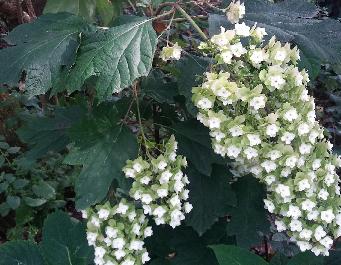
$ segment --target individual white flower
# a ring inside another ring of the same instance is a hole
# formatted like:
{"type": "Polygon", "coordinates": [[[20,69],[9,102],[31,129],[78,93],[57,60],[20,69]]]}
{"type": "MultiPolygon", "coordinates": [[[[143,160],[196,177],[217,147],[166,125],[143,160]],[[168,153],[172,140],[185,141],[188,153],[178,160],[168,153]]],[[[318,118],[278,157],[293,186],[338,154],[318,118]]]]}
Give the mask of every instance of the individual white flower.
{"type": "Polygon", "coordinates": [[[297,112],[295,108],[291,108],[293,109],[288,110],[283,116],[284,119],[290,122],[291,122],[297,119],[298,117],[298,116],[297,112]]]}
{"type": "Polygon", "coordinates": [[[275,75],[270,77],[270,85],[275,88],[277,89],[281,89],[286,82],[281,75],[275,75]]]}
{"type": "Polygon", "coordinates": [[[278,126],[275,124],[270,124],[272,125],[268,125],[266,129],[266,134],[271,137],[275,137],[277,133],[279,130],[278,126]]]}
{"type": "Polygon", "coordinates": [[[121,260],[122,258],[126,256],[126,252],[124,250],[120,249],[119,249],[114,252],[114,256],[115,256],[117,260],[121,260]]]}
{"type": "Polygon", "coordinates": [[[310,240],[312,236],[313,232],[311,230],[307,229],[303,229],[300,233],[299,236],[300,238],[306,240],[310,240]]]}
{"type": "Polygon", "coordinates": [[[250,28],[251,27],[247,26],[244,22],[240,24],[239,23],[235,24],[235,31],[237,35],[246,37],[249,36],[250,36],[250,28]]]}
{"type": "Polygon", "coordinates": [[[290,169],[292,168],[286,167],[281,171],[281,174],[280,172],[281,176],[286,178],[290,175],[292,170],[290,169]]]}
{"type": "Polygon", "coordinates": [[[269,173],[275,170],[277,167],[276,163],[270,160],[268,160],[264,161],[261,165],[265,170],[268,174],[269,173]]]}
{"type": "Polygon", "coordinates": [[[265,107],[265,97],[263,96],[259,96],[252,98],[250,101],[250,106],[254,108],[256,111],[265,107]]]}
{"type": "Polygon", "coordinates": [[[112,243],[112,247],[115,249],[122,249],[125,245],[126,243],[124,239],[122,238],[117,238],[113,240],[112,243]]]}
{"type": "Polygon", "coordinates": [[[301,135],[299,136],[304,135],[308,133],[310,129],[308,124],[306,123],[301,123],[298,127],[298,134],[301,135]]]}
{"type": "Polygon", "coordinates": [[[313,171],[314,170],[316,170],[320,168],[321,166],[321,159],[315,159],[312,164],[313,171]]]}
{"type": "Polygon", "coordinates": [[[291,195],[290,188],[288,186],[281,184],[280,184],[276,187],[275,191],[283,198],[288,197],[291,195]]]}
{"type": "Polygon", "coordinates": [[[238,23],[239,20],[244,17],[245,13],[245,7],[244,3],[241,4],[239,0],[237,1],[232,1],[226,10],[226,15],[228,19],[231,23],[238,23]]]}
{"type": "Polygon", "coordinates": [[[251,62],[255,65],[259,65],[261,63],[266,60],[265,54],[263,50],[255,50],[251,52],[251,54],[250,58],[251,62]]]}
{"type": "Polygon", "coordinates": [[[311,212],[312,210],[316,205],[316,203],[308,199],[304,200],[301,204],[301,208],[306,211],[311,212]]]}
{"type": "Polygon", "coordinates": [[[333,244],[333,239],[332,241],[331,237],[327,236],[322,239],[318,241],[322,244],[322,245],[328,249],[330,249],[331,248],[333,244]]]}
{"type": "Polygon", "coordinates": [[[292,217],[294,219],[298,219],[302,214],[299,208],[299,207],[293,205],[289,205],[289,210],[288,208],[287,215],[288,217],[292,217]]]}
{"type": "Polygon", "coordinates": [[[335,179],[335,178],[333,174],[328,173],[325,177],[324,180],[324,181],[329,188],[333,183],[334,185],[335,179]]]}
{"type": "Polygon", "coordinates": [[[308,144],[306,144],[302,143],[299,148],[300,153],[303,154],[308,154],[310,153],[312,149],[312,145],[308,144]]]}
{"type": "Polygon", "coordinates": [[[304,252],[311,249],[312,247],[312,246],[309,242],[305,241],[297,241],[296,243],[302,252],[304,252]]]}
{"type": "Polygon", "coordinates": [[[106,251],[103,247],[95,247],[95,256],[101,258],[105,255],[106,251]]]}
{"type": "Polygon", "coordinates": [[[243,152],[246,155],[247,159],[251,159],[257,157],[258,155],[258,153],[256,149],[251,147],[246,148],[243,152]]]}
{"type": "Polygon", "coordinates": [[[298,220],[292,220],[289,224],[290,230],[294,232],[295,231],[299,232],[302,231],[302,222],[298,220]]]}
{"type": "Polygon", "coordinates": [[[301,191],[309,189],[311,187],[309,181],[306,179],[304,179],[298,182],[298,190],[301,191]]]}
{"type": "Polygon", "coordinates": [[[290,168],[294,168],[296,166],[297,160],[298,160],[296,156],[291,156],[287,158],[285,162],[285,165],[290,168]]]}
{"type": "Polygon", "coordinates": [[[150,261],[150,258],[148,252],[144,252],[142,255],[142,261],[141,259],[142,263],[143,264],[144,264],[149,261],[150,261]]]}
{"type": "Polygon", "coordinates": [[[229,50],[226,50],[222,52],[221,55],[220,55],[224,62],[224,63],[229,64],[231,63],[233,57],[233,53],[229,50]]]}
{"type": "Polygon", "coordinates": [[[100,225],[100,222],[98,218],[94,216],[90,219],[90,223],[97,227],[101,226],[100,225]]]}
{"type": "Polygon", "coordinates": [[[140,181],[142,184],[147,185],[148,185],[151,180],[151,178],[149,176],[145,176],[141,178],[140,181]]]}
{"type": "Polygon", "coordinates": [[[328,191],[324,189],[321,189],[318,194],[318,197],[323,200],[327,200],[329,195],[328,191]]]}
{"type": "Polygon", "coordinates": [[[139,162],[135,162],[133,165],[133,169],[138,173],[141,172],[142,168],[143,169],[141,164],[139,162]]]}
{"type": "Polygon", "coordinates": [[[287,230],[287,228],[284,222],[279,220],[275,220],[275,222],[276,228],[278,232],[282,232],[286,230],[287,230]]]}
{"type": "Polygon", "coordinates": [[[287,57],[287,53],[285,49],[282,49],[278,50],[275,54],[274,59],[277,61],[283,62],[286,58],[287,57]]]}
{"type": "Polygon", "coordinates": [[[166,189],[160,188],[162,189],[157,189],[157,193],[160,198],[164,198],[168,196],[168,190],[166,189]]]}
{"type": "Polygon", "coordinates": [[[184,209],[186,213],[192,212],[191,211],[193,208],[192,204],[191,204],[188,202],[187,201],[184,205],[184,209]]]}
{"type": "Polygon", "coordinates": [[[98,235],[96,234],[98,233],[89,232],[85,233],[87,234],[87,240],[90,246],[92,246],[90,245],[94,246],[98,235]]]}
{"type": "Polygon", "coordinates": [[[163,170],[167,167],[167,163],[165,161],[161,160],[158,164],[157,166],[159,170],[163,170]]]}
{"type": "Polygon", "coordinates": [[[105,228],[105,232],[108,238],[116,238],[117,236],[118,230],[112,227],[108,226],[105,228]]]}
{"type": "Polygon", "coordinates": [[[229,129],[229,130],[232,136],[235,137],[240,136],[244,134],[243,129],[239,126],[235,126],[229,129]]]}
{"type": "Polygon", "coordinates": [[[281,152],[277,150],[274,150],[270,151],[267,155],[267,157],[274,161],[275,160],[281,157],[281,152]]]}
{"type": "Polygon", "coordinates": [[[319,216],[319,212],[315,210],[308,212],[307,217],[308,220],[317,220],[318,216],[319,216]]]}
{"type": "Polygon", "coordinates": [[[145,204],[149,204],[151,203],[153,199],[150,194],[142,194],[141,199],[141,201],[145,204]]]}
{"type": "Polygon", "coordinates": [[[110,213],[111,212],[106,209],[101,209],[98,211],[98,215],[99,219],[106,220],[108,219],[110,213]]]}
{"type": "Polygon", "coordinates": [[[321,220],[322,220],[329,224],[330,223],[335,219],[335,216],[332,210],[331,209],[327,209],[329,210],[321,211],[321,220]]]}
{"type": "Polygon", "coordinates": [[[220,128],[221,121],[220,119],[215,117],[212,117],[208,119],[208,124],[210,129],[220,128]]]}
{"type": "Polygon", "coordinates": [[[254,134],[247,134],[247,137],[249,141],[251,147],[252,146],[253,146],[261,144],[261,140],[259,136],[260,135],[254,134]]]}
{"type": "Polygon", "coordinates": [[[272,201],[265,199],[264,198],[265,209],[266,209],[271,213],[273,213],[275,209],[275,206],[272,201]]]}
{"type": "Polygon", "coordinates": [[[317,241],[319,241],[327,235],[327,234],[323,228],[322,226],[318,226],[315,230],[314,232],[314,236],[317,241]]]}
{"type": "Polygon", "coordinates": [[[172,173],[168,170],[167,170],[165,171],[161,174],[161,175],[159,180],[160,184],[164,184],[168,183],[171,177],[172,177],[172,173]]]}
{"type": "Polygon", "coordinates": [[[227,150],[227,155],[230,157],[237,158],[239,155],[241,151],[241,149],[233,145],[232,145],[228,147],[227,150]]]}
{"type": "Polygon", "coordinates": [[[197,102],[197,106],[201,108],[202,109],[209,109],[213,107],[213,103],[207,98],[203,98],[201,99],[197,102]]]}
{"type": "Polygon", "coordinates": [[[143,248],[144,242],[140,240],[135,240],[131,241],[129,246],[129,250],[142,250],[143,248]]]}
{"type": "Polygon", "coordinates": [[[270,185],[276,181],[276,177],[274,175],[270,175],[266,177],[265,180],[266,184],[269,185],[270,185]]]}
{"type": "Polygon", "coordinates": [[[232,52],[234,56],[239,58],[240,57],[248,51],[243,47],[243,46],[241,42],[239,42],[230,46],[231,52],[232,52]]]}
{"type": "Polygon", "coordinates": [[[126,212],[127,212],[129,208],[128,205],[124,204],[125,203],[120,202],[116,210],[116,213],[122,214],[126,214],[126,212]]]}
{"type": "Polygon", "coordinates": [[[290,144],[293,140],[295,138],[295,134],[289,132],[285,132],[281,138],[281,141],[285,142],[286,144],[290,144]]]}
{"type": "Polygon", "coordinates": [[[179,60],[181,56],[182,48],[178,45],[177,41],[172,47],[167,46],[163,48],[161,52],[160,57],[163,61],[167,61],[171,59],[179,60]]]}

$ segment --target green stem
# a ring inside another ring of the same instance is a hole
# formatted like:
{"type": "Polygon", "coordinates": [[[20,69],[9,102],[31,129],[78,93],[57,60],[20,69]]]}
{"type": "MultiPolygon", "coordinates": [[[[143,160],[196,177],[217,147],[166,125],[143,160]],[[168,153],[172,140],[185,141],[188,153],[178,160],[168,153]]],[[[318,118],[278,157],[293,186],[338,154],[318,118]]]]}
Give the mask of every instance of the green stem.
{"type": "Polygon", "coordinates": [[[208,39],[206,35],[200,28],[192,18],[180,5],[176,4],[174,6],[187,20],[194,28],[203,39],[206,40],[208,39]]]}

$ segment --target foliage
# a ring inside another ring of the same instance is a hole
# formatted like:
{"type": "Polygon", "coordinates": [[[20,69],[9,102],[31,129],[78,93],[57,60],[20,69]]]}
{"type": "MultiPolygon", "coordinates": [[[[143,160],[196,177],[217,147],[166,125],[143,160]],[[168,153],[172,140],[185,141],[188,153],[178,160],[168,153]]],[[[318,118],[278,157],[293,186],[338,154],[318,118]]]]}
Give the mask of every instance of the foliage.
{"type": "MultiPolygon", "coordinates": [[[[254,265],[258,264],[287,265],[337,265],[341,259],[338,247],[330,251],[330,257],[317,257],[308,252],[300,253],[285,231],[277,232],[278,220],[287,209],[285,203],[276,212],[265,198],[275,201],[281,196],[269,197],[274,192],[264,177],[258,179],[240,170],[247,162],[232,156],[222,157],[216,144],[221,135],[214,128],[223,111],[228,119],[235,118],[239,123],[248,122],[248,134],[257,123],[256,133],[265,134],[266,120],[259,121],[264,115],[282,108],[275,98],[285,94],[285,101],[299,100],[298,94],[292,95],[293,88],[288,86],[280,93],[270,85],[271,74],[267,73],[267,66],[251,59],[252,50],[269,49],[271,64],[277,50],[284,51],[295,67],[298,51],[290,49],[297,44],[301,58],[299,67],[307,69],[311,80],[309,90],[316,97],[317,117],[329,132],[328,137],[334,144],[333,151],[340,152],[340,102],[341,24],[315,5],[304,0],[294,1],[245,0],[246,13],[240,2],[222,1],[108,0],[47,1],[42,14],[28,23],[17,26],[1,39],[0,60],[0,134],[0,193],[0,240],[10,241],[0,245],[0,264],[55,265],[73,264],[78,265],[132,265],[136,264],[167,265],[254,265]],[[203,119],[202,96],[214,101],[219,96],[201,92],[200,87],[212,87],[210,82],[219,79],[217,89],[229,87],[224,71],[229,72],[242,103],[215,105],[207,120],[203,119]],[[245,14],[246,25],[253,26],[256,21],[258,26],[252,30],[252,45],[248,47],[244,24],[239,24],[242,38],[230,38],[231,30],[205,43],[207,34],[213,35],[221,32],[220,26],[235,28],[228,20],[237,23],[245,14]],[[252,97],[267,96],[266,108],[249,103],[252,97]],[[265,46],[274,34],[278,40],[292,44],[283,46],[273,40],[265,46]],[[226,38],[231,45],[217,48],[226,38]],[[242,63],[228,64],[237,57],[242,59],[242,63]],[[268,34],[262,43],[259,36],[264,34],[263,27],[268,34]],[[263,87],[254,89],[259,82],[263,87]],[[218,75],[206,75],[207,71],[218,75]]],[[[290,175],[288,185],[297,199],[301,193],[294,191],[299,183],[292,183],[290,175]]],[[[305,85],[308,80],[304,72],[293,72],[294,77],[302,76],[305,85]]],[[[228,148],[240,142],[233,140],[224,142],[228,148]]],[[[279,128],[296,127],[289,122],[279,128]]],[[[264,144],[257,151],[268,150],[269,146],[264,144]]],[[[327,153],[322,146],[316,156],[327,153]]],[[[222,132],[228,134],[230,127],[225,125],[222,132]]],[[[246,145],[251,141],[245,138],[239,144],[246,145]]],[[[268,144],[276,143],[280,138],[274,137],[268,144]]],[[[301,114],[307,109],[295,106],[301,114]]],[[[0,9],[0,27],[4,17],[0,9]]],[[[249,163],[258,163],[254,156],[249,163]]],[[[324,174],[321,167],[318,178],[324,174]]],[[[335,203],[333,210],[340,211],[335,203]]]]}

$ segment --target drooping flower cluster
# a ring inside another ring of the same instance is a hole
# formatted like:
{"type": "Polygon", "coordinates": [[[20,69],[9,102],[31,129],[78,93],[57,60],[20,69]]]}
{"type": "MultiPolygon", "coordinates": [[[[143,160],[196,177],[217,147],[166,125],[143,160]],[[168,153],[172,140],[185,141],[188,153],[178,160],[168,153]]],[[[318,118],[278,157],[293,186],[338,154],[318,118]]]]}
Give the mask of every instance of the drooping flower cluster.
{"type": "Polygon", "coordinates": [[[136,209],[133,204],[123,199],[115,206],[113,208],[108,201],[105,205],[97,205],[94,209],[90,208],[87,210],[82,212],[84,218],[88,218],[87,227],[87,238],[89,246],[94,246],[95,252],[95,259],[94,261],[96,265],[139,265],[144,264],[150,260],[148,253],[144,246],[144,239],[152,235],[152,228],[148,225],[148,221],[146,217],[143,213],[142,209],[136,209]]]}
{"type": "Polygon", "coordinates": [[[316,120],[314,99],[309,95],[306,87],[309,79],[305,70],[300,71],[297,67],[297,62],[300,58],[297,47],[291,49],[290,44],[283,45],[273,37],[267,44],[262,41],[266,34],[265,29],[255,26],[251,28],[243,23],[236,24],[233,30],[222,29],[221,33],[212,37],[210,41],[199,46],[206,54],[210,54],[216,59],[216,63],[206,75],[204,82],[200,87],[193,88],[193,101],[199,110],[197,119],[210,129],[214,151],[219,154],[234,159],[240,173],[251,173],[267,185],[267,194],[265,205],[269,212],[275,214],[277,230],[286,232],[302,251],[311,250],[317,255],[328,255],[328,250],[332,247],[333,239],[341,235],[340,195],[339,178],[335,169],[340,166],[340,159],[332,154],[332,146],[323,134],[323,129],[316,120]]]}
{"type": "Polygon", "coordinates": [[[176,154],[177,146],[174,136],[171,136],[169,140],[165,145],[162,153],[155,158],[147,159],[140,157],[133,161],[129,160],[123,170],[127,178],[132,178],[134,181],[129,195],[136,200],[141,201],[144,213],[153,216],[154,220],[157,225],[164,224],[168,224],[173,227],[179,226],[185,217],[185,213],[189,213],[192,209],[192,205],[186,201],[189,196],[189,190],[185,188],[189,182],[188,177],[182,173],[182,168],[187,166],[186,158],[176,154]]]}
{"type": "Polygon", "coordinates": [[[181,56],[182,48],[178,45],[177,41],[173,46],[168,46],[168,45],[164,47],[163,48],[161,51],[160,57],[163,61],[167,61],[172,59],[177,60],[179,60],[181,56]]]}

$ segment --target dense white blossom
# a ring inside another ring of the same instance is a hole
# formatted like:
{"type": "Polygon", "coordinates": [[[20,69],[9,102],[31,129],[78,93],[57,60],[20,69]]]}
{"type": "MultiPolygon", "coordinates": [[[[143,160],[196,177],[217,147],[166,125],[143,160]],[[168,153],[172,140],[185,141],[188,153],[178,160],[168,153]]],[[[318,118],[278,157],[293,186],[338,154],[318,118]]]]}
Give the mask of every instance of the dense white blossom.
{"type": "MultiPolygon", "coordinates": [[[[191,204],[187,202],[189,191],[186,187],[189,183],[187,176],[182,171],[187,165],[186,158],[176,154],[177,146],[174,136],[171,136],[169,140],[165,144],[161,154],[154,158],[145,158],[139,157],[133,161],[129,160],[123,170],[127,178],[131,178],[134,180],[130,192],[130,196],[142,202],[142,206],[145,214],[152,215],[157,225],[168,224],[174,227],[179,226],[185,218],[185,214],[190,212],[192,208],[191,204]],[[135,164],[140,164],[139,173],[134,168],[135,164]],[[134,169],[133,179],[130,173],[134,169]],[[144,180],[148,177],[148,181],[144,180]]],[[[211,122],[211,128],[219,128],[218,123],[214,118],[211,122]]]]}
{"type": "Polygon", "coordinates": [[[141,209],[136,209],[132,203],[122,199],[117,205],[113,206],[108,202],[103,205],[98,205],[85,211],[84,211],[89,219],[87,223],[87,236],[88,244],[94,247],[95,251],[95,257],[94,261],[96,265],[105,265],[109,264],[120,265],[127,265],[144,264],[150,260],[148,253],[144,246],[144,239],[152,235],[152,228],[148,225],[148,221],[141,209]],[[98,226],[91,221],[95,219],[100,220],[98,226]],[[99,217],[105,213],[105,218],[101,218],[99,217]]]}
{"type": "Polygon", "coordinates": [[[273,37],[265,44],[263,38],[266,34],[265,30],[255,25],[251,28],[244,23],[240,23],[236,11],[234,16],[236,23],[231,31],[222,28],[220,34],[212,36],[211,40],[199,46],[206,56],[211,54],[215,62],[206,74],[202,84],[192,89],[193,94],[192,99],[199,112],[197,117],[199,121],[209,128],[214,152],[234,160],[233,165],[240,170],[240,174],[251,173],[267,186],[267,197],[265,201],[265,208],[276,216],[275,224],[278,231],[285,231],[302,251],[310,250],[317,255],[327,255],[334,239],[341,235],[341,226],[339,178],[335,169],[340,166],[340,159],[331,153],[332,144],[324,138],[323,129],[316,120],[314,99],[309,95],[307,88],[309,77],[305,70],[299,70],[297,65],[300,58],[298,49],[287,43],[283,45],[273,37]]]}

